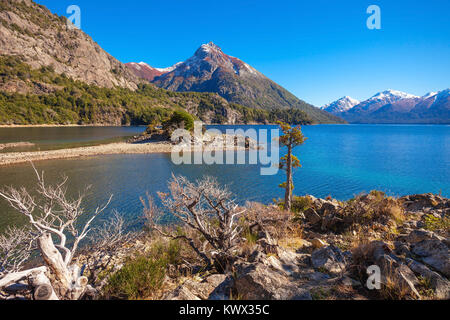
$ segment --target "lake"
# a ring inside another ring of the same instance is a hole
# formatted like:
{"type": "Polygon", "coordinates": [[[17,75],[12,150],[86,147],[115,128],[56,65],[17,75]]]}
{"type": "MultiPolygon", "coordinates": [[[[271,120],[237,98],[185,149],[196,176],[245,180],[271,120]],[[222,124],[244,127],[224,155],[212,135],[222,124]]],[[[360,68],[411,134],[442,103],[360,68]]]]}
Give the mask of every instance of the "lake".
{"type": "Polygon", "coordinates": [[[0,128],[0,144],[4,144],[20,142],[30,142],[35,146],[27,147],[6,148],[0,151],[4,153],[7,152],[46,150],[79,147],[100,144],[100,143],[121,141],[131,136],[142,133],[146,128],[141,126],[123,127],[98,127],[82,126],[76,127],[28,127],[6,128],[0,128]]]}
{"type": "MultiPolygon", "coordinates": [[[[349,199],[357,194],[377,189],[396,196],[420,193],[441,193],[445,196],[450,197],[450,126],[404,125],[320,125],[303,127],[304,134],[309,138],[305,145],[297,148],[294,152],[304,166],[294,172],[295,195],[311,194],[317,197],[331,196],[343,200],[349,199]]],[[[37,169],[46,171],[47,182],[56,182],[61,175],[66,174],[70,180],[69,192],[74,195],[86,185],[92,185],[90,192],[86,198],[86,209],[92,209],[106,201],[111,193],[115,195],[105,219],[113,208],[127,216],[130,222],[140,223],[141,207],[139,196],[145,196],[146,190],[156,197],[156,191],[167,191],[167,182],[172,173],[194,179],[207,175],[214,176],[222,183],[228,185],[240,203],[247,201],[257,201],[269,203],[275,198],[281,198],[284,191],[277,186],[284,181],[284,174],[281,170],[277,176],[261,176],[259,165],[175,165],[171,162],[170,155],[159,154],[125,155],[101,156],[89,158],[36,162],[37,169]]],[[[0,185],[7,185],[33,187],[34,177],[31,167],[27,164],[0,167],[0,185]]],[[[9,208],[4,201],[0,199],[0,230],[6,226],[15,223],[21,224],[23,219],[9,208]]],[[[112,128],[97,128],[95,140],[99,137],[109,139],[118,137],[111,133],[112,128]]],[[[53,136],[45,134],[50,141],[62,139],[65,128],[52,128],[53,136]]],[[[120,132],[119,136],[134,134],[144,128],[115,128],[120,132]]],[[[14,134],[14,130],[27,133],[21,129],[9,129],[8,134],[14,134]]],[[[213,126],[220,129],[233,128],[229,126],[213,126]]],[[[246,126],[245,128],[262,128],[262,126],[246,126]]],[[[24,134],[20,140],[29,141],[24,134]]],[[[73,139],[80,140],[79,136],[73,134],[73,139]]],[[[6,131],[0,129],[0,135],[6,131]]],[[[69,139],[65,132],[64,139],[69,139]]],[[[91,141],[86,134],[86,141],[91,141]]]]}

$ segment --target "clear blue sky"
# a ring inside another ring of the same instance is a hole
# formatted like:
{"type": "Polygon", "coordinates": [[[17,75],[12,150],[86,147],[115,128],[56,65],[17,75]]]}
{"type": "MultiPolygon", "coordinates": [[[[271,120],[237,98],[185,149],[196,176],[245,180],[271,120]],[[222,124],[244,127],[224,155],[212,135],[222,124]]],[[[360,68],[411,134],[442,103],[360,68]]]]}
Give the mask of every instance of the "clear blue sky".
{"type": "Polygon", "coordinates": [[[319,106],[346,95],[363,100],[382,90],[393,89],[420,95],[450,87],[450,1],[446,0],[384,0],[354,1],[316,0],[301,1],[231,0],[225,1],[207,0],[128,0],[124,1],[90,0],[36,0],[57,14],[64,15],[68,5],[77,4],[82,10],[82,29],[87,33],[108,52],[123,62],[137,62],[144,61],[155,67],[166,67],[189,58],[202,43],[213,41],[227,53],[245,61],[302,99],[319,106]],[[368,5],[376,4],[381,8],[382,30],[369,30],[366,26],[368,5]]]}

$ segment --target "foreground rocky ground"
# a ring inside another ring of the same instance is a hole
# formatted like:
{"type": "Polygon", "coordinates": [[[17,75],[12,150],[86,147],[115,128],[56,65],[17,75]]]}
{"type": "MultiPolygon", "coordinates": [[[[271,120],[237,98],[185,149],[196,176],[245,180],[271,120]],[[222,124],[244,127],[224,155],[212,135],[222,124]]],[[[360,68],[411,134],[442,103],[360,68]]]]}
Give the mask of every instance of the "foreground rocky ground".
{"type": "MultiPolygon", "coordinates": [[[[409,299],[422,300],[450,298],[450,277],[449,230],[450,200],[439,196],[430,194],[409,196],[398,199],[390,198],[379,192],[372,192],[344,203],[333,199],[317,199],[313,197],[296,198],[294,203],[295,213],[287,213],[275,206],[264,206],[260,204],[248,204],[247,227],[242,237],[232,269],[225,273],[219,273],[213,268],[206,268],[186,249],[177,252],[176,263],[169,263],[163,273],[158,273],[161,283],[154,287],[158,290],[143,290],[139,296],[130,297],[108,289],[110,278],[139,255],[154,251],[155,236],[144,234],[121,248],[112,255],[87,253],[79,257],[79,264],[89,266],[84,273],[92,279],[94,286],[85,298],[94,299],[128,298],[141,299],[192,300],[253,300],[257,299],[294,300],[312,300],[409,299]],[[380,271],[380,289],[371,290],[367,287],[368,277],[367,268],[377,266],[380,271]]],[[[24,299],[32,297],[32,293],[25,282],[9,286],[0,293],[0,299],[24,299]]]]}

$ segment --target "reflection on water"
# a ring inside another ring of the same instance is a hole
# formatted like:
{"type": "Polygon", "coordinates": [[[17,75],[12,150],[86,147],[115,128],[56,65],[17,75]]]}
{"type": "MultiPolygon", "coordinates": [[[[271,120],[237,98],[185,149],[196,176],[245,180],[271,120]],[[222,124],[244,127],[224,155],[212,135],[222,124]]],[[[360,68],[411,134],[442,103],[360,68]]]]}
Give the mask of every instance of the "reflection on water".
{"type": "Polygon", "coordinates": [[[126,138],[140,133],[144,131],[145,127],[26,127],[22,128],[0,128],[0,144],[5,144],[21,142],[28,142],[34,144],[34,146],[7,148],[0,150],[1,153],[10,152],[21,152],[41,150],[48,150],[88,146],[103,143],[121,141],[126,138]]]}
{"type": "MultiPolygon", "coordinates": [[[[351,126],[326,125],[305,127],[303,131],[309,139],[305,145],[297,149],[296,153],[304,167],[296,171],[294,179],[295,187],[294,193],[298,195],[309,194],[319,197],[332,196],[343,200],[348,199],[361,192],[377,189],[396,195],[432,192],[450,196],[450,126],[371,126],[359,125],[351,126]]],[[[170,159],[170,155],[158,154],[148,155],[123,155],[103,156],[81,159],[46,161],[36,163],[37,169],[45,171],[48,182],[55,182],[63,173],[68,176],[71,184],[69,190],[74,195],[86,185],[92,185],[91,192],[86,199],[87,210],[92,209],[108,200],[110,194],[115,194],[105,219],[113,208],[125,214],[130,222],[140,223],[141,207],[139,199],[148,191],[156,198],[156,191],[167,191],[167,182],[172,173],[184,175],[192,179],[208,175],[217,177],[220,183],[228,184],[240,203],[247,201],[261,201],[269,204],[273,198],[282,198],[283,192],[278,186],[284,179],[283,171],[275,176],[260,176],[260,167],[249,165],[187,165],[175,166],[170,159]]],[[[0,186],[8,185],[33,187],[34,177],[30,166],[26,164],[0,167],[0,186]]],[[[0,199],[0,230],[6,225],[22,222],[21,217],[9,209],[4,201],[0,199]]]]}

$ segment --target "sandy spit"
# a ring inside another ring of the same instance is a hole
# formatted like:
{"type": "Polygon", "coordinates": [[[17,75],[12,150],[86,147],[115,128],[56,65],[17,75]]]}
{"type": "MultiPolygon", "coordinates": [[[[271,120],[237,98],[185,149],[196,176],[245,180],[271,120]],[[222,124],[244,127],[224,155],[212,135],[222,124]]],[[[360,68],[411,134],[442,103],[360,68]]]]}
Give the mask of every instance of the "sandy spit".
{"type": "Polygon", "coordinates": [[[99,155],[128,154],[139,154],[162,153],[171,153],[172,147],[171,143],[164,143],[160,142],[141,144],[132,144],[123,142],[121,143],[116,143],[94,146],[76,148],[45,151],[29,152],[22,152],[0,153],[0,166],[13,164],[24,163],[31,161],[35,162],[45,160],[63,159],[94,156],[99,155]]]}
{"type": "MultiPolygon", "coordinates": [[[[15,164],[48,160],[88,157],[102,155],[127,154],[142,154],[165,153],[171,153],[174,147],[171,143],[165,142],[154,142],[138,144],[121,142],[115,143],[94,146],[46,151],[22,152],[0,153],[0,166],[15,164]]],[[[199,148],[192,148],[191,152],[214,151],[223,151],[227,150],[242,151],[247,150],[243,147],[236,147],[228,148],[211,146],[211,147],[204,146],[199,148]]]]}

